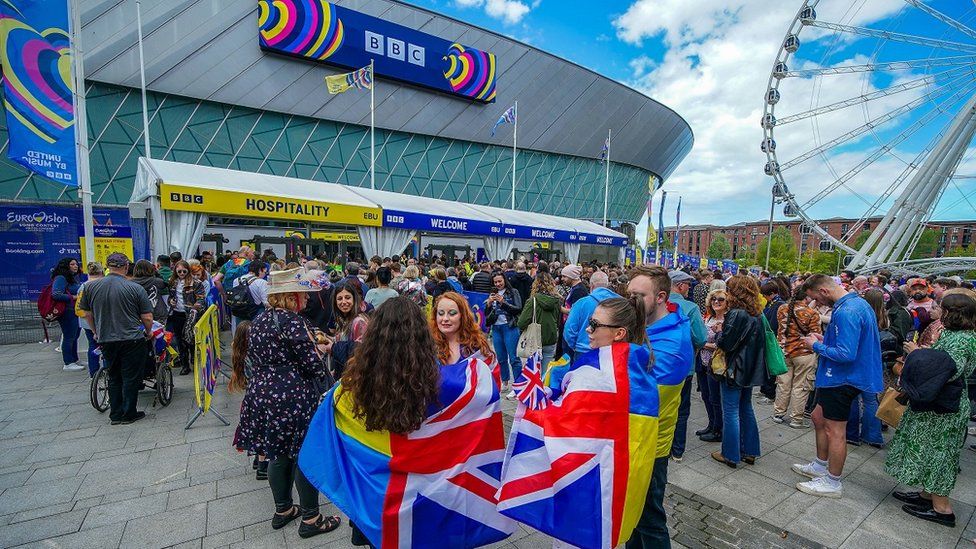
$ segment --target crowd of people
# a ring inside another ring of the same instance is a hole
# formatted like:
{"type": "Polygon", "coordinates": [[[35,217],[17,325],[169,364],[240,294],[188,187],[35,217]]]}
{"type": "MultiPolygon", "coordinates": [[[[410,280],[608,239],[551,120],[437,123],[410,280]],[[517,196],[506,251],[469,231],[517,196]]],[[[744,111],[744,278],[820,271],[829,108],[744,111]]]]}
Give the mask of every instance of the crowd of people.
{"type": "MultiPolygon", "coordinates": [[[[884,271],[866,278],[845,270],[837,277],[808,273],[732,273],[641,265],[628,267],[539,261],[476,261],[468,257],[450,267],[443,258],[374,257],[362,262],[299,258],[287,262],[268,255],[259,257],[247,246],[218,258],[206,252],[192,261],[175,254],[133,264],[119,253],[109,257],[107,276],[99,264],[86,265],[88,280],[82,285],[78,260],[61,260],[52,274],[55,299],[76,304],[79,314],[60,318],[65,370],[80,370],[76,340],[83,327],[92,348],[99,346],[109,369],[113,424],[137,420],[133,378],[154,320],[174,332],[184,374],[191,364],[187,328],[211,301],[227,306],[234,334],[232,390],[245,391],[234,447],[253,456],[257,479],[268,479],[276,505],[271,526],[277,530],[300,516],[299,535],[309,537],[338,528],[341,518],[319,514],[318,493],[296,461],[323,394],[337,384],[351,397],[354,413],[370,429],[408,436],[438,409],[438,366],[476,358],[495,369],[499,398],[523,400],[516,390],[525,379],[526,358],[519,351],[527,331],[537,326],[542,375],[556,362],[572,365],[604,347],[626,344],[648,349],[644,366],[657,388],[659,411],[652,476],[636,489],[647,495],[626,547],[669,547],[669,536],[663,503],[669,462],[682,462],[694,392],[700,393],[708,423],[693,435],[716,445],[711,459],[731,468],[754,465],[763,456],[754,404],[772,406],[771,421],[796,429],[814,428],[816,442],[810,462],[794,464],[798,491],[834,499],[843,496],[842,476],[849,445],[888,446],[884,470],[901,483],[919,490],[893,492],[909,515],[948,526],[956,524],[950,501],[976,395],[976,295],[971,284],[955,277],[896,279],[884,271]],[[900,423],[884,424],[876,416],[885,391],[896,391],[903,414],[900,423]]],[[[351,523],[356,545],[376,543],[351,523]]],[[[93,373],[99,357],[90,351],[88,370],[93,373]]]]}

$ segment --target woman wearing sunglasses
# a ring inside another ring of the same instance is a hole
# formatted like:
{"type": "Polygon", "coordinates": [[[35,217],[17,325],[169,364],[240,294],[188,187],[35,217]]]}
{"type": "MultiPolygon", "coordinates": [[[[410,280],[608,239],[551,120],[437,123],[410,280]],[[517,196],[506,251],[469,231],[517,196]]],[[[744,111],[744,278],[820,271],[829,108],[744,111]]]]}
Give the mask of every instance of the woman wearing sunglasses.
{"type": "Polygon", "coordinates": [[[179,375],[186,375],[191,372],[192,356],[191,346],[183,338],[188,312],[194,309],[202,310],[205,302],[204,286],[192,276],[189,263],[181,259],[176,264],[169,282],[169,303],[171,311],[167,324],[167,330],[173,333],[177,346],[182,367],[179,375]]]}
{"type": "Polygon", "coordinates": [[[725,316],[728,310],[728,298],[725,289],[711,290],[705,298],[706,310],[705,318],[706,332],[706,342],[699,354],[700,360],[698,364],[698,378],[702,401],[704,402],[709,424],[703,429],[695,432],[703,442],[720,442],[722,438],[722,414],[719,382],[711,373],[711,361],[717,347],[716,342],[718,335],[722,330],[725,316]]]}

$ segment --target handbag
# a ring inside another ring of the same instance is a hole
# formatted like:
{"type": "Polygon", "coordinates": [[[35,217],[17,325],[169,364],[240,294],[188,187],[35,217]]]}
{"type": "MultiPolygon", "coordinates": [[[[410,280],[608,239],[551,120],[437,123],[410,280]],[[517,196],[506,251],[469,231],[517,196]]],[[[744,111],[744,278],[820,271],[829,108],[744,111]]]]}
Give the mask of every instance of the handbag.
{"type": "Polygon", "coordinates": [[[712,373],[719,378],[724,377],[728,369],[725,352],[721,349],[716,349],[713,354],[710,364],[710,368],[712,373]]]}
{"type": "Polygon", "coordinates": [[[768,374],[773,377],[784,374],[788,371],[784,354],[780,346],[776,335],[769,325],[765,315],[760,315],[764,328],[766,366],[768,374]]]}
{"type": "Polygon", "coordinates": [[[883,395],[879,405],[876,417],[886,424],[894,428],[897,428],[908,405],[903,405],[897,400],[901,393],[893,388],[888,388],[883,395]]]}
{"type": "Polygon", "coordinates": [[[541,324],[536,322],[536,299],[533,299],[533,310],[532,321],[521,335],[518,341],[517,348],[517,357],[527,359],[537,352],[542,351],[542,339],[541,324]]]}

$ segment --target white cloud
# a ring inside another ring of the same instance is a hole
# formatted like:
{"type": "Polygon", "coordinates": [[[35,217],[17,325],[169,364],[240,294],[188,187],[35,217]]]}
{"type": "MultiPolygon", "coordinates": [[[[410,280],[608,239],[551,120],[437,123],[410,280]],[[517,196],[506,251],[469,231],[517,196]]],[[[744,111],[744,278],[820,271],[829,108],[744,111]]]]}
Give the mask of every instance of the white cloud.
{"type": "Polygon", "coordinates": [[[491,17],[501,20],[507,24],[515,24],[520,22],[530,11],[538,6],[541,0],[534,0],[531,5],[519,0],[454,0],[456,5],[463,8],[475,8],[484,9],[485,13],[491,17]]]}
{"type": "MultiPolygon", "coordinates": [[[[689,122],[695,134],[694,149],[665,184],[670,194],[665,222],[673,224],[676,193],[683,196],[683,223],[730,223],[762,219],[768,215],[771,180],[761,172],[767,157],[758,148],[763,135],[759,124],[764,105],[763,98],[772,64],[788,26],[801,2],[762,2],[754,0],[634,0],[627,10],[613,21],[619,40],[639,46],[650,40],[661,41],[666,48],[662,59],[637,54],[631,62],[632,85],[675,110],[689,122]]],[[[819,137],[808,120],[775,129],[780,162],[788,160],[926,93],[923,87],[815,119],[819,137]]],[[[786,172],[786,180],[800,200],[810,197],[836,177],[860,163],[891,130],[892,123],[858,137],[829,155],[830,167],[818,156],[786,172]]],[[[811,213],[827,217],[839,215],[859,216],[868,208],[854,193],[872,203],[884,189],[882,183],[893,181],[918,150],[909,147],[894,157],[885,157],[854,178],[811,213]]],[[[787,79],[780,88],[783,97],[776,109],[777,118],[876,90],[875,82],[856,74],[825,79],[787,79]]],[[[823,2],[817,8],[819,19],[862,26],[892,16],[905,7],[903,0],[867,0],[859,9],[846,12],[842,2],[823,2]]],[[[874,41],[869,48],[852,48],[850,41],[841,44],[828,61],[830,65],[866,62],[855,54],[858,49],[873,51],[874,41]]],[[[809,57],[819,61],[827,40],[812,44],[821,35],[808,28],[800,35],[809,57]]],[[[792,59],[790,69],[815,67],[814,62],[792,59]]],[[[908,80],[919,76],[900,73],[896,77],[908,80]]],[[[907,126],[903,118],[895,122],[899,129],[907,126]]]]}

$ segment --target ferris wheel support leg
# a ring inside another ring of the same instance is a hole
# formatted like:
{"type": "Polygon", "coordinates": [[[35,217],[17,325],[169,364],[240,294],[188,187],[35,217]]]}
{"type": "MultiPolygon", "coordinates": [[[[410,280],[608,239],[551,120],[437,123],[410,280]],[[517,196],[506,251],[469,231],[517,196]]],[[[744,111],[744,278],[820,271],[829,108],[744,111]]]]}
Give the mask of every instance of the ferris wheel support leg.
{"type": "Polygon", "coordinates": [[[920,227],[922,221],[934,205],[935,197],[939,196],[973,137],[976,108],[976,95],[974,95],[957,115],[950,128],[929,155],[877,229],[877,233],[884,233],[876,240],[870,237],[857,255],[854,263],[861,264],[856,260],[867,255],[864,265],[871,266],[897,260],[897,255],[903,251],[920,227]],[[870,252],[876,241],[878,245],[870,252]]]}

